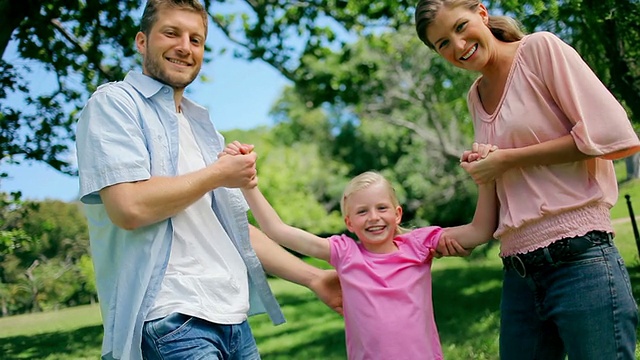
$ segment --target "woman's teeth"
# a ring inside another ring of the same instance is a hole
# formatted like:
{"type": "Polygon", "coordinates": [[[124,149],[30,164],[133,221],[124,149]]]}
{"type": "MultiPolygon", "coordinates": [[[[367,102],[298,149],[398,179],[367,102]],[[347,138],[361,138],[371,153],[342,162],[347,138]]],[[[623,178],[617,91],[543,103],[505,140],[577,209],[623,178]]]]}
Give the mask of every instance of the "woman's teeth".
{"type": "Polygon", "coordinates": [[[462,60],[466,60],[474,54],[477,49],[478,45],[476,43],[470,50],[461,57],[462,60]]]}

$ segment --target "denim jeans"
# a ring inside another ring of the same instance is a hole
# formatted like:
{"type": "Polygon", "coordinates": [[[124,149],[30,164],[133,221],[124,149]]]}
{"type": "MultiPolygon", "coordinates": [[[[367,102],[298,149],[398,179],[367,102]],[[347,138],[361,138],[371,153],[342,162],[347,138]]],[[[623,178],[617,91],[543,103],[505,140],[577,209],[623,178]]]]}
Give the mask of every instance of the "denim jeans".
{"type": "Polygon", "coordinates": [[[166,317],[146,322],[143,328],[142,351],[144,360],[173,360],[202,359],[229,360],[259,360],[260,356],[253,336],[247,321],[237,325],[226,325],[213,323],[197,318],[177,313],[172,313],[166,317]]]}
{"type": "Polygon", "coordinates": [[[569,360],[596,360],[635,359],[636,329],[638,322],[638,309],[632,293],[628,273],[616,247],[611,244],[601,244],[593,247],[564,263],[552,264],[523,278],[513,269],[505,269],[502,295],[500,341],[500,360],[561,360],[568,356],[569,360]]]}

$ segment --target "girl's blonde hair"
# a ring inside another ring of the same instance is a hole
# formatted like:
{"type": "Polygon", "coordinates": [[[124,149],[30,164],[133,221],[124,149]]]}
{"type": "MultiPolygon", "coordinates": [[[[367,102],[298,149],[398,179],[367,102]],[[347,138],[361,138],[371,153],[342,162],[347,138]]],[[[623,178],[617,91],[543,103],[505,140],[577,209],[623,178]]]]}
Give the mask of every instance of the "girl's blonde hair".
{"type": "MultiPolygon", "coordinates": [[[[370,186],[378,184],[383,184],[389,195],[391,201],[394,208],[400,206],[395,190],[392,185],[384,176],[377,172],[373,171],[367,171],[353,178],[347,185],[344,190],[340,201],[340,205],[342,216],[346,217],[348,213],[348,205],[347,201],[351,195],[357,192],[370,187],[370,186]]],[[[396,231],[397,235],[410,231],[406,229],[398,226],[396,231]]]]}
{"type": "MultiPolygon", "coordinates": [[[[427,29],[434,20],[439,10],[445,7],[450,9],[462,6],[472,11],[476,10],[481,2],[477,0],[420,0],[416,7],[415,18],[416,29],[418,36],[423,43],[430,48],[435,50],[434,45],[430,43],[427,37],[427,29]]],[[[488,27],[496,39],[505,42],[514,42],[522,39],[524,35],[519,23],[513,18],[506,16],[489,16],[489,22],[488,27]]]]}

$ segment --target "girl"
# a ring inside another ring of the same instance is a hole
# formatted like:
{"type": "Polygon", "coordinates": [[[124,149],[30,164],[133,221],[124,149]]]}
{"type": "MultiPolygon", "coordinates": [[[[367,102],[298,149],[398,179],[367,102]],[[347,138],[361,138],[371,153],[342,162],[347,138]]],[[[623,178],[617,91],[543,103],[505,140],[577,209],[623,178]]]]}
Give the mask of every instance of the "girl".
{"type": "Polygon", "coordinates": [[[634,359],[638,315],[626,268],[612,240],[613,231],[609,211],[617,198],[617,184],[611,160],[627,156],[639,150],[640,143],[622,107],[574,50],[551,33],[540,32],[525,36],[511,17],[490,16],[485,6],[476,0],[421,0],[415,9],[416,30],[421,40],[455,66],[482,74],[468,92],[468,105],[474,120],[475,140],[479,143],[496,145],[500,148],[479,161],[466,163],[473,150],[462,154],[463,166],[478,183],[495,180],[500,208],[499,225],[494,235],[501,243],[501,255],[505,268],[501,308],[500,359],[564,359],[567,354],[571,360],[634,359]]]}
{"type": "MultiPolygon", "coordinates": [[[[442,352],[434,319],[431,297],[431,276],[430,271],[434,250],[445,254],[462,250],[455,244],[447,243],[447,238],[454,238],[465,248],[471,248],[488,241],[496,225],[496,211],[476,211],[472,223],[457,227],[443,228],[432,226],[405,232],[399,225],[402,218],[402,210],[391,184],[377,172],[366,172],[351,180],[344,191],[341,201],[341,209],[347,229],[356,235],[358,243],[346,235],[338,235],[322,238],[284,223],[256,186],[242,191],[261,229],[276,242],[302,254],[326,260],[337,269],[343,292],[343,307],[348,358],[352,360],[368,359],[422,360],[443,359],[442,352]]],[[[496,209],[495,185],[491,183],[479,186],[478,209],[496,209]]],[[[228,146],[225,152],[229,154],[247,153],[235,143],[228,146]]]]}

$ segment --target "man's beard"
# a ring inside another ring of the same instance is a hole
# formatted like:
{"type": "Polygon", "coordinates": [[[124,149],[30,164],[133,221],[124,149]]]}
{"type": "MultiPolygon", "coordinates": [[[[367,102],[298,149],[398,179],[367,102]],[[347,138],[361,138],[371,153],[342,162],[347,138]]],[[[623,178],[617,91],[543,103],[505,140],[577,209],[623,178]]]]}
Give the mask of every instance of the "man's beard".
{"type": "Polygon", "coordinates": [[[158,81],[170,86],[175,89],[184,89],[188,85],[194,81],[199,71],[195,71],[191,77],[186,81],[181,81],[174,79],[178,76],[173,76],[174,80],[160,65],[159,62],[152,58],[152,56],[149,56],[144,59],[144,67],[146,71],[147,75],[153,78],[158,81]]]}

